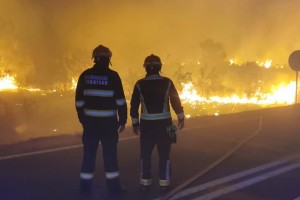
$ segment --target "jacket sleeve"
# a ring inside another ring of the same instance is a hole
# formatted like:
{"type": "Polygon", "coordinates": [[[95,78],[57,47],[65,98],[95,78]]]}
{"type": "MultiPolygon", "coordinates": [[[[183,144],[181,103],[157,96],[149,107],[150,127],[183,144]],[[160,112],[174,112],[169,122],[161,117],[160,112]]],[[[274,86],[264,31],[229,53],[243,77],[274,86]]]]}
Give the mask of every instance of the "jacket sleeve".
{"type": "Polygon", "coordinates": [[[184,112],[183,108],[181,104],[181,100],[180,99],[177,91],[172,81],[171,80],[170,94],[169,92],[170,96],[170,101],[171,105],[177,116],[178,120],[184,120],[184,112]]]}
{"type": "Polygon", "coordinates": [[[78,80],[76,88],[75,100],[75,104],[78,117],[79,121],[83,124],[84,120],[85,117],[83,112],[84,108],[85,101],[84,96],[84,77],[82,73],[78,80]]]}
{"type": "Polygon", "coordinates": [[[122,82],[118,74],[116,77],[116,91],[115,89],[116,95],[115,93],[116,98],[116,102],[118,111],[119,125],[125,125],[127,121],[127,106],[126,99],[124,93],[122,82]]]}
{"type": "Polygon", "coordinates": [[[139,111],[140,99],[140,93],[138,87],[138,83],[136,83],[134,88],[130,104],[131,106],[130,111],[130,115],[132,119],[132,126],[134,127],[139,126],[139,113],[138,109],[139,111]]]}

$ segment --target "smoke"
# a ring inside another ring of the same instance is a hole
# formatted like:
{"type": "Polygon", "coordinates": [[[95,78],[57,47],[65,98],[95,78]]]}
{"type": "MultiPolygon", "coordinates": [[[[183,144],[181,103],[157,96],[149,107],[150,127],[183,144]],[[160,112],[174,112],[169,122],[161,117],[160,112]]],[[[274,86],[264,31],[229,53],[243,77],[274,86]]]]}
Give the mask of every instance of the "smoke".
{"type": "Polygon", "coordinates": [[[110,1],[102,0],[55,0],[51,1],[29,0],[1,0],[0,27],[0,67],[10,68],[24,84],[48,85],[60,81],[69,81],[71,75],[77,75],[84,69],[89,67],[93,64],[90,58],[93,48],[100,44],[108,46],[113,52],[112,63],[114,68],[124,77],[131,69],[139,74],[143,73],[142,65],[145,57],[152,53],[159,55],[167,68],[162,69],[168,72],[172,71],[171,65],[176,63],[198,61],[201,57],[202,52],[200,45],[206,38],[211,38],[223,44],[227,55],[243,61],[251,61],[259,59],[272,59],[274,63],[287,64],[287,59],[291,52],[299,48],[299,12],[300,2],[296,0],[283,1],[279,0],[230,0],[226,1],[216,0],[168,0],[164,1],[154,0],[141,1],[135,0],[110,1]]]}
{"type": "MultiPolygon", "coordinates": [[[[300,1],[296,0],[184,0],[121,0],[117,1],[97,0],[0,0],[0,72],[8,72],[17,75],[17,81],[25,86],[45,87],[52,86],[58,82],[70,83],[72,76],[78,76],[85,69],[92,66],[91,53],[96,46],[102,44],[110,48],[113,54],[112,61],[112,68],[120,73],[125,88],[126,96],[130,97],[133,85],[137,79],[142,77],[144,73],[143,64],[145,57],[152,53],[161,57],[163,64],[163,75],[170,76],[177,82],[194,80],[196,86],[201,86],[201,95],[209,95],[213,92],[220,94],[230,92],[246,91],[251,94],[253,89],[259,87],[257,80],[262,80],[270,86],[274,83],[274,79],[279,81],[287,79],[289,74],[282,70],[270,70],[259,68],[253,61],[242,67],[224,65],[224,57],[233,58],[240,62],[272,59],[274,64],[287,65],[288,57],[292,51],[299,49],[299,13],[300,1]]],[[[31,138],[56,134],[71,133],[81,129],[80,124],[74,124],[76,117],[73,93],[63,97],[58,94],[43,96],[32,94],[15,93],[10,96],[2,95],[0,101],[0,137],[4,137],[2,142],[16,141],[26,138],[31,138]]]]}

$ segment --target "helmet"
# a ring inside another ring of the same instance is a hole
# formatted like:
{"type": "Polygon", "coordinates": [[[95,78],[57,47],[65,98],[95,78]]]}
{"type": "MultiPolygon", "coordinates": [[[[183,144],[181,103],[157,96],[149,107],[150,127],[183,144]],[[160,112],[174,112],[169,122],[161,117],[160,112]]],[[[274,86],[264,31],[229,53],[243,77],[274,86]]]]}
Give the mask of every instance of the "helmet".
{"type": "Polygon", "coordinates": [[[144,62],[144,66],[145,68],[150,67],[156,67],[161,68],[162,64],[160,58],[158,56],[151,54],[150,56],[146,57],[145,61],[144,62]]]}
{"type": "Polygon", "coordinates": [[[92,58],[99,57],[106,57],[111,58],[112,54],[110,50],[108,50],[110,49],[102,45],[100,45],[94,49],[92,54],[92,58]]]}

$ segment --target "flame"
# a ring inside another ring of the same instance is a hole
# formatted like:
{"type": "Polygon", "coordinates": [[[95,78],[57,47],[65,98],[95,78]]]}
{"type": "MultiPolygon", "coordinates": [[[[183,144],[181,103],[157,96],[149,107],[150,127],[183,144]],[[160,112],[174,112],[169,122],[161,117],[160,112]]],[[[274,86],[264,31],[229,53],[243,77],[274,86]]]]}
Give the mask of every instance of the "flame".
{"type": "MultiPolygon", "coordinates": [[[[268,69],[272,67],[272,62],[274,62],[270,59],[266,59],[265,61],[256,61],[256,64],[261,67],[268,69]]],[[[234,65],[241,66],[245,63],[240,61],[239,61],[235,58],[230,58],[228,61],[229,65],[234,65]]],[[[284,68],[284,66],[280,66],[280,68],[284,68]]],[[[277,68],[279,67],[277,66],[276,66],[277,68]]]]}
{"type": "MultiPolygon", "coordinates": [[[[182,89],[179,93],[180,98],[187,109],[186,110],[186,118],[203,115],[213,115],[217,117],[222,114],[235,112],[241,110],[248,110],[249,106],[257,108],[256,104],[261,107],[276,105],[284,105],[293,104],[295,100],[295,94],[296,84],[294,80],[288,83],[282,83],[271,86],[268,92],[262,92],[262,88],[257,88],[256,92],[251,96],[241,93],[234,93],[221,96],[217,95],[205,96],[201,96],[198,92],[199,90],[194,86],[193,82],[182,83],[182,89]]],[[[58,94],[63,96],[70,91],[74,91],[76,89],[77,81],[76,77],[72,77],[70,82],[66,83],[58,82],[53,85],[52,88],[44,89],[19,86],[15,77],[6,73],[1,73],[6,76],[0,77],[0,91],[26,91],[44,96],[54,94],[58,94]]],[[[259,80],[258,85],[262,86],[264,81],[259,80]]],[[[53,129],[53,133],[56,133],[57,129],[53,129]]]]}
{"type": "Polygon", "coordinates": [[[236,94],[232,94],[224,97],[218,96],[205,97],[199,96],[197,90],[194,86],[192,82],[182,83],[183,88],[180,94],[180,98],[183,102],[188,104],[195,105],[203,103],[207,103],[230,104],[253,104],[262,105],[285,104],[293,104],[295,99],[295,94],[294,92],[296,88],[296,82],[292,81],[287,84],[283,83],[277,86],[273,86],[272,90],[268,93],[263,93],[259,91],[254,94],[253,97],[249,97],[245,94],[241,95],[236,94]]]}
{"type": "Polygon", "coordinates": [[[0,76],[0,91],[7,90],[14,90],[18,89],[18,87],[16,81],[14,77],[7,74],[7,75],[1,78],[0,76]]]}
{"type": "Polygon", "coordinates": [[[229,65],[231,65],[242,66],[243,64],[244,63],[236,58],[230,58],[228,61],[229,65]]]}
{"type": "Polygon", "coordinates": [[[70,88],[71,90],[75,90],[77,86],[77,79],[73,77],[72,78],[72,83],[70,88]]]}
{"type": "Polygon", "coordinates": [[[271,93],[265,94],[264,93],[264,98],[265,99],[261,100],[261,104],[277,104],[275,103],[282,104],[290,104],[294,103],[295,99],[295,95],[296,85],[295,81],[291,81],[289,84],[285,84],[283,83],[278,86],[273,86],[271,93]]]}
{"type": "Polygon", "coordinates": [[[266,60],[266,61],[264,65],[265,68],[270,68],[272,65],[272,60],[266,60]]]}
{"type": "Polygon", "coordinates": [[[235,64],[235,60],[234,59],[230,59],[229,62],[230,66],[231,65],[235,64]]]}
{"type": "Polygon", "coordinates": [[[189,83],[181,83],[183,86],[182,93],[181,91],[180,97],[184,102],[185,103],[196,104],[198,102],[206,102],[207,100],[206,98],[199,96],[197,91],[194,87],[192,82],[187,82],[189,83]]]}
{"type": "Polygon", "coordinates": [[[261,67],[268,69],[271,68],[272,64],[272,60],[268,59],[267,60],[262,62],[256,61],[256,65],[257,64],[261,67]]]}
{"type": "Polygon", "coordinates": [[[35,88],[19,86],[18,85],[16,80],[15,77],[6,73],[5,72],[5,75],[1,77],[1,74],[4,74],[4,72],[3,71],[0,75],[0,91],[14,91],[25,90],[31,92],[42,93],[42,95],[46,95],[48,93],[53,93],[61,91],[75,90],[77,85],[77,79],[73,77],[72,76],[71,83],[63,83],[59,82],[54,84],[53,87],[53,89],[49,89],[45,90],[39,88],[35,88]]]}
{"type": "Polygon", "coordinates": [[[43,91],[39,88],[25,88],[27,91],[32,92],[40,92],[43,91]]]}

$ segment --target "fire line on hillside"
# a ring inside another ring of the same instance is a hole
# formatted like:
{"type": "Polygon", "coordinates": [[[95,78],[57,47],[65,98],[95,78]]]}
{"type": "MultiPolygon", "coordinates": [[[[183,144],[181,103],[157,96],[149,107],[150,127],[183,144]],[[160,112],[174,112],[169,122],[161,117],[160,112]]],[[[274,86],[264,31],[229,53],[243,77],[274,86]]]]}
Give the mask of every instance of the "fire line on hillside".
{"type": "MultiPolygon", "coordinates": [[[[216,95],[207,97],[199,95],[197,89],[192,82],[181,83],[182,89],[179,93],[181,99],[184,105],[189,105],[196,109],[197,105],[210,104],[253,104],[262,106],[273,105],[289,105],[294,103],[295,94],[294,93],[296,85],[294,80],[289,82],[285,83],[284,82],[278,85],[273,87],[272,91],[268,93],[262,93],[258,88],[256,92],[250,97],[245,94],[229,94],[226,96],[218,96],[216,95]]],[[[72,82],[67,84],[58,84],[57,83],[58,87],[51,90],[44,90],[37,88],[18,87],[16,79],[12,76],[7,74],[3,77],[0,77],[0,92],[7,92],[14,91],[25,90],[29,92],[36,92],[45,95],[48,93],[53,93],[59,91],[75,90],[77,81],[76,78],[72,78],[72,82]]]]}

